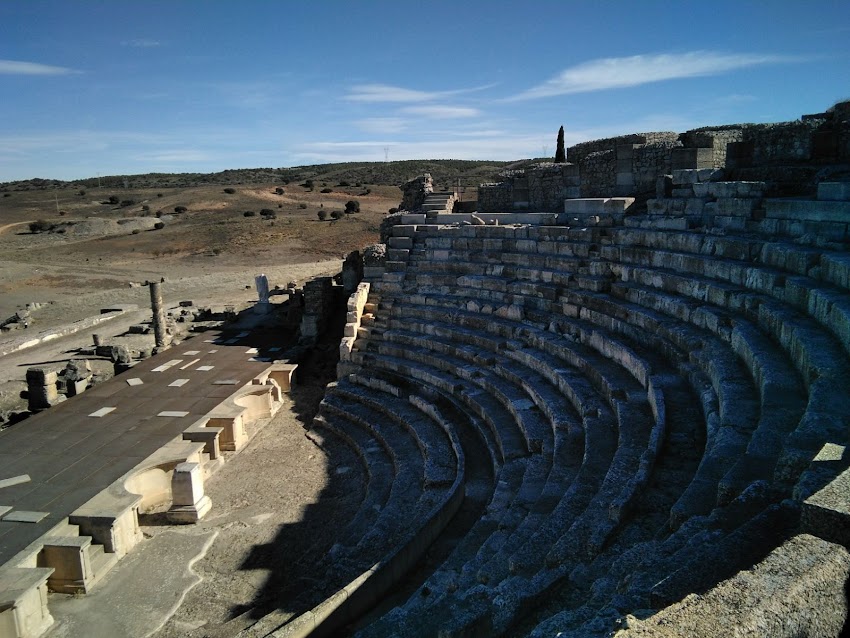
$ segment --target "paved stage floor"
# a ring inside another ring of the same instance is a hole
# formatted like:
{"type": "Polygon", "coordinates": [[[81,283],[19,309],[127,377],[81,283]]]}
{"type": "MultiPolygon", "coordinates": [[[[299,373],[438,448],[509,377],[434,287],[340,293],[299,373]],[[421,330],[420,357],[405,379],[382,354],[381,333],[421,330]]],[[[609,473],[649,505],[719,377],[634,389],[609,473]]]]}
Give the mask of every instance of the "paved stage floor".
{"type": "Polygon", "coordinates": [[[86,502],[184,430],[269,366],[280,355],[280,348],[268,343],[268,334],[209,331],[197,334],[165,352],[140,362],[129,370],[87,391],[0,432],[0,566],[86,502]]]}

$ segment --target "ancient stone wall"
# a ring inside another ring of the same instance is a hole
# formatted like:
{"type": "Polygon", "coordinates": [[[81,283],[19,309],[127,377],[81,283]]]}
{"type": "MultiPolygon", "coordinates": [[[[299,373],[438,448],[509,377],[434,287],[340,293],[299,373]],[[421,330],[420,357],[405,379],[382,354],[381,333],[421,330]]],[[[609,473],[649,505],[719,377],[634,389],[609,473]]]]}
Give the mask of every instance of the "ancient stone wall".
{"type": "Polygon", "coordinates": [[[613,149],[620,145],[627,144],[648,144],[667,141],[673,142],[677,140],[678,134],[674,132],[650,132],[646,133],[638,133],[583,142],[567,148],[567,161],[580,164],[583,159],[591,154],[613,149]]]}
{"type": "Polygon", "coordinates": [[[513,190],[512,181],[510,179],[499,183],[488,183],[479,185],[478,190],[478,210],[481,212],[503,212],[513,210],[513,190]]]}
{"type": "Polygon", "coordinates": [[[606,150],[595,151],[585,156],[579,163],[581,179],[581,197],[603,197],[614,192],[616,185],[616,150],[611,148],[606,150]]]}
{"type": "Polygon", "coordinates": [[[679,138],[683,146],[690,148],[711,148],[713,152],[713,168],[723,168],[726,164],[727,145],[731,142],[740,142],[743,137],[743,129],[741,125],[694,129],[683,133],[679,138]]]}
{"type": "Polygon", "coordinates": [[[400,209],[408,211],[416,211],[420,209],[427,195],[433,192],[433,181],[432,177],[429,173],[425,173],[403,184],[401,188],[403,193],[400,209]]]}

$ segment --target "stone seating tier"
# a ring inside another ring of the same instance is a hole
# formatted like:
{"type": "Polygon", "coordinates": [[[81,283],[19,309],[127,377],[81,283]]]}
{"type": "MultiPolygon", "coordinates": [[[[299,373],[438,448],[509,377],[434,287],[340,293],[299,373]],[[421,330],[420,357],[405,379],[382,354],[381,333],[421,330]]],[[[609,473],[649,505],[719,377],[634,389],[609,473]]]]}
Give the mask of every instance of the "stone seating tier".
{"type": "Polygon", "coordinates": [[[351,368],[359,375],[401,375],[447,396],[486,423],[494,448],[481,450],[502,464],[500,477],[516,481],[516,489],[494,493],[494,503],[519,504],[527,493],[534,504],[516,520],[509,515],[474,526],[476,543],[460,542],[445,563],[407,600],[359,633],[366,637],[404,630],[415,636],[439,630],[444,635],[503,634],[527,617],[543,631],[564,629],[574,635],[596,634],[627,609],[659,608],[745,568],[768,545],[782,543],[798,524],[800,500],[822,485],[827,468],[814,457],[825,440],[846,445],[848,360],[848,259],[833,247],[793,244],[766,237],[629,227],[483,226],[439,227],[412,218],[416,226],[398,225],[390,231],[399,253],[386,273],[372,280],[372,318],[356,339],[351,368]],[[545,468],[509,472],[513,460],[499,448],[510,431],[519,436],[517,466],[537,457],[547,459],[545,468]],[[683,446],[695,455],[683,469],[668,450],[683,446]],[[585,445],[582,461],[568,450],[566,432],[585,445]],[[622,514],[609,507],[625,489],[622,514]],[[594,470],[593,449],[604,464],[594,470]],[[676,477],[670,485],[661,485],[660,476],[676,477]],[[556,594],[569,581],[571,595],[556,594]],[[486,418],[491,410],[501,411],[503,418],[486,418]],[[565,406],[572,417],[559,420],[565,406]]]}

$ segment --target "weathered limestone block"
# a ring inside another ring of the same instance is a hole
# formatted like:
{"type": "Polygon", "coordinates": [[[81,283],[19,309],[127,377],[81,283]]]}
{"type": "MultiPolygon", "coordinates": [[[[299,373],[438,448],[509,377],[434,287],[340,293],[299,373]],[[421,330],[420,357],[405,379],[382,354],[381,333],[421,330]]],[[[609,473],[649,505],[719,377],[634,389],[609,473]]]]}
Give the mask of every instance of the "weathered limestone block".
{"type": "Polygon", "coordinates": [[[850,201],[850,182],[821,182],[818,186],[817,196],[818,200],[831,201],[850,201]]]}
{"type": "Polygon", "coordinates": [[[172,505],[167,514],[170,521],[181,523],[194,523],[201,519],[211,509],[211,501],[204,491],[203,476],[203,471],[199,463],[180,463],[175,467],[172,477],[171,485],[172,493],[172,505]]]}
{"type": "Polygon", "coordinates": [[[630,615],[626,620],[626,628],[616,633],[616,638],[670,638],[681,636],[704,638],[729,635],[729,629],[734,628],[734,636],[791,638],[795,636],[839,636],[847,615],[847,602],[843,587],[850,572],[850,555],[844,547],[801,533],[772,552],[759,564],[730,578],[703,595],[694,594],[644,620],[639,620],[630,615]]]}

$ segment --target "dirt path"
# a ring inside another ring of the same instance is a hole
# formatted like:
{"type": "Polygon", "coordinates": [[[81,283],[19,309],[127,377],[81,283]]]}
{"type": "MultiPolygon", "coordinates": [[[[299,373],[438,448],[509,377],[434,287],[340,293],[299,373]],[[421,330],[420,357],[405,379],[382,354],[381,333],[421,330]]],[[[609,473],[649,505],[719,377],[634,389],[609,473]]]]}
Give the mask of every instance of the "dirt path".
{"type": "Polygon", "coordinates": [[[4,232],[13,227],[31,223],[31,221],[21,221],[0,226],[0,234],[1,236],[4,232]]]}

